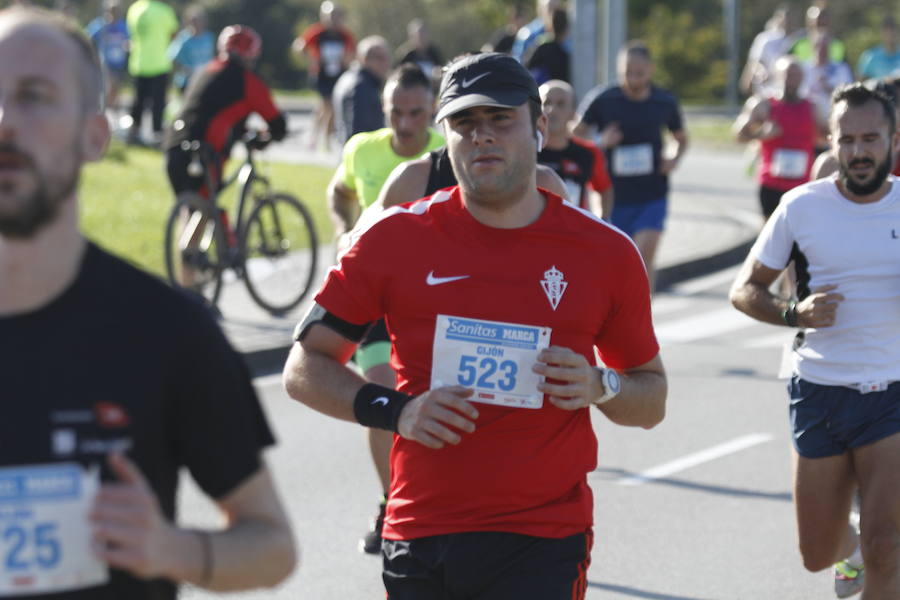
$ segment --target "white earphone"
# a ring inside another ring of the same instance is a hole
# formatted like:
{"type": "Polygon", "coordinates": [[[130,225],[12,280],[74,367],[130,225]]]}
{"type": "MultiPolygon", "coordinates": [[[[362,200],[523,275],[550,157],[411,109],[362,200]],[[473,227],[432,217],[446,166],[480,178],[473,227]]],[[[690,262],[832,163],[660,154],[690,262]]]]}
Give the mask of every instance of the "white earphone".
{"type": "Polygon", "coordinates": [[[543,146],[543,136],[540,130],[536,130],[537,149],[539,153],[542,150],[543,146]]]}

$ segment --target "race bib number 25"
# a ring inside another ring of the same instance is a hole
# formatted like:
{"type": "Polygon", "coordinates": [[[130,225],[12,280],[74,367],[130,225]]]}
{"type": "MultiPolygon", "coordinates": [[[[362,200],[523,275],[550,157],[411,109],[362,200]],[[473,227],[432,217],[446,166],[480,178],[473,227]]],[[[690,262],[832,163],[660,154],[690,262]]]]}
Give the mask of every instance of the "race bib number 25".
{"type": "Polygon", "coordinates": [[[58,592],[104,584],[108,579],[107,567],[91,552],[91,534],[87,514],[100,483],[97,471],[86,472],[75,462],[23,467],[0,468],[0,597],[58,592]]]}
{"type": "Polygon", "coordinates": [[[434,339],[431,388],[459,385],[475,389],[473,401],[522,408],[541,408],[543,396],[536,387],[542,378],[531,370],[541,350],[549,345],[551,328],[438,315],[434,339]]]}

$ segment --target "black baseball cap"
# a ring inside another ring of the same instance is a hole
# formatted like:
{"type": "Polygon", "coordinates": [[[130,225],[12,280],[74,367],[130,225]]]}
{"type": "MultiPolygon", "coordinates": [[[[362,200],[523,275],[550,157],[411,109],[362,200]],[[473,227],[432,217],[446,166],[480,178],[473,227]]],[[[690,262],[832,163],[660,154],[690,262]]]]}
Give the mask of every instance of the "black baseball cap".
{"type": "Polygon", "coordinates": [[[520,63],[509,55],[501,53],[480,53],[461,59],[450,66],[442,78],[439,95],[439,107],[436,119],[437,123],[456,112],[477,106],[493,106],[507,108],[518,107],[531,98],[540,104],[540,98],[537,84],[530,72],[520,63]]]}

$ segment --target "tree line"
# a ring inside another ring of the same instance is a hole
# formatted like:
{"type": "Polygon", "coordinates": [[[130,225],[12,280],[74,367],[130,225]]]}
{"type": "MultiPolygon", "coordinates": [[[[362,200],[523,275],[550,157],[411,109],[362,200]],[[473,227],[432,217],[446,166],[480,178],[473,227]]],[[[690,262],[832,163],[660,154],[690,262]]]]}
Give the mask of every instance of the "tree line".
{"type": "MultiPolygon", "coordinates": [[[[628,37],[643,39],[652,50],[657,63],[656,78],[659,84],[672,90],[685,102],[710,104],[724,101],[727,81],[726,45],[721,0],[628,0],[628,37]]],[[[533,12],[532,0],[336,0],[346,9],[348,25],[358,38],[372,34],[383,35],[394,48],[406,40],[406,25],[412,17],[421,17],[429,24],[432,39],[447,58],[480,48],[497,28],[503,26],[509,8],[519,2],[533,12]]],[[[168,0],[179,12],[191,4],[200,4],[207,9],[211,29],[217,30],[230,23],[246,23],[260,32],[264,40],[263,54],[259,66],[260,74],[278,88],[300,89],[306,85],[306,68],[291,55],[290,44],[299,31],[317,20],[319,0],[168,0]]],[[[892,1],[870,0],[863,2],[830,2],[834,33],[846,43],[848,63],[853,67],[863,49],[879,43],[879,25],[886,14],[897,12],[892,1]]],[[[752,41],[781,0],[742,0],[740,8],[740,48],[743,61],[752,41]]],[[[102,0],[82,0],[77,2],[80,17],[85,23],[99,13],[102,0]]],[[[59,0],[42,0],[34,3],[52,7],[59,0]]],[[[810,2],[788,2],[803,11],[810,2]]]]}

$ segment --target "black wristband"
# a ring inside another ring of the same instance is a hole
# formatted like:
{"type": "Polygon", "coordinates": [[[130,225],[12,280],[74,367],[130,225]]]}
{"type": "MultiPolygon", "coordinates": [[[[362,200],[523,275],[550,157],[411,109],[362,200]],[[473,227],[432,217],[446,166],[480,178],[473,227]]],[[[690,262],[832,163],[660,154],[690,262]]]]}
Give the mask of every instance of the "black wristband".
{"type": "Polygon", "coordinates": [[[797,303],[794,299],[788,302],[788,306],[781,314],[783,320],[787,326],[794,328],[798,327],[798,316],[796,308],[797,303]]]}
{"type": "Polygon", "coordinates": [[[414,397],[384,386],[372,383],[367,383],[360,388],[355,397],[353,407],[354,416],[359,423],[367,427],[397,432],[397,425],[402,409],[414,397]]]}

